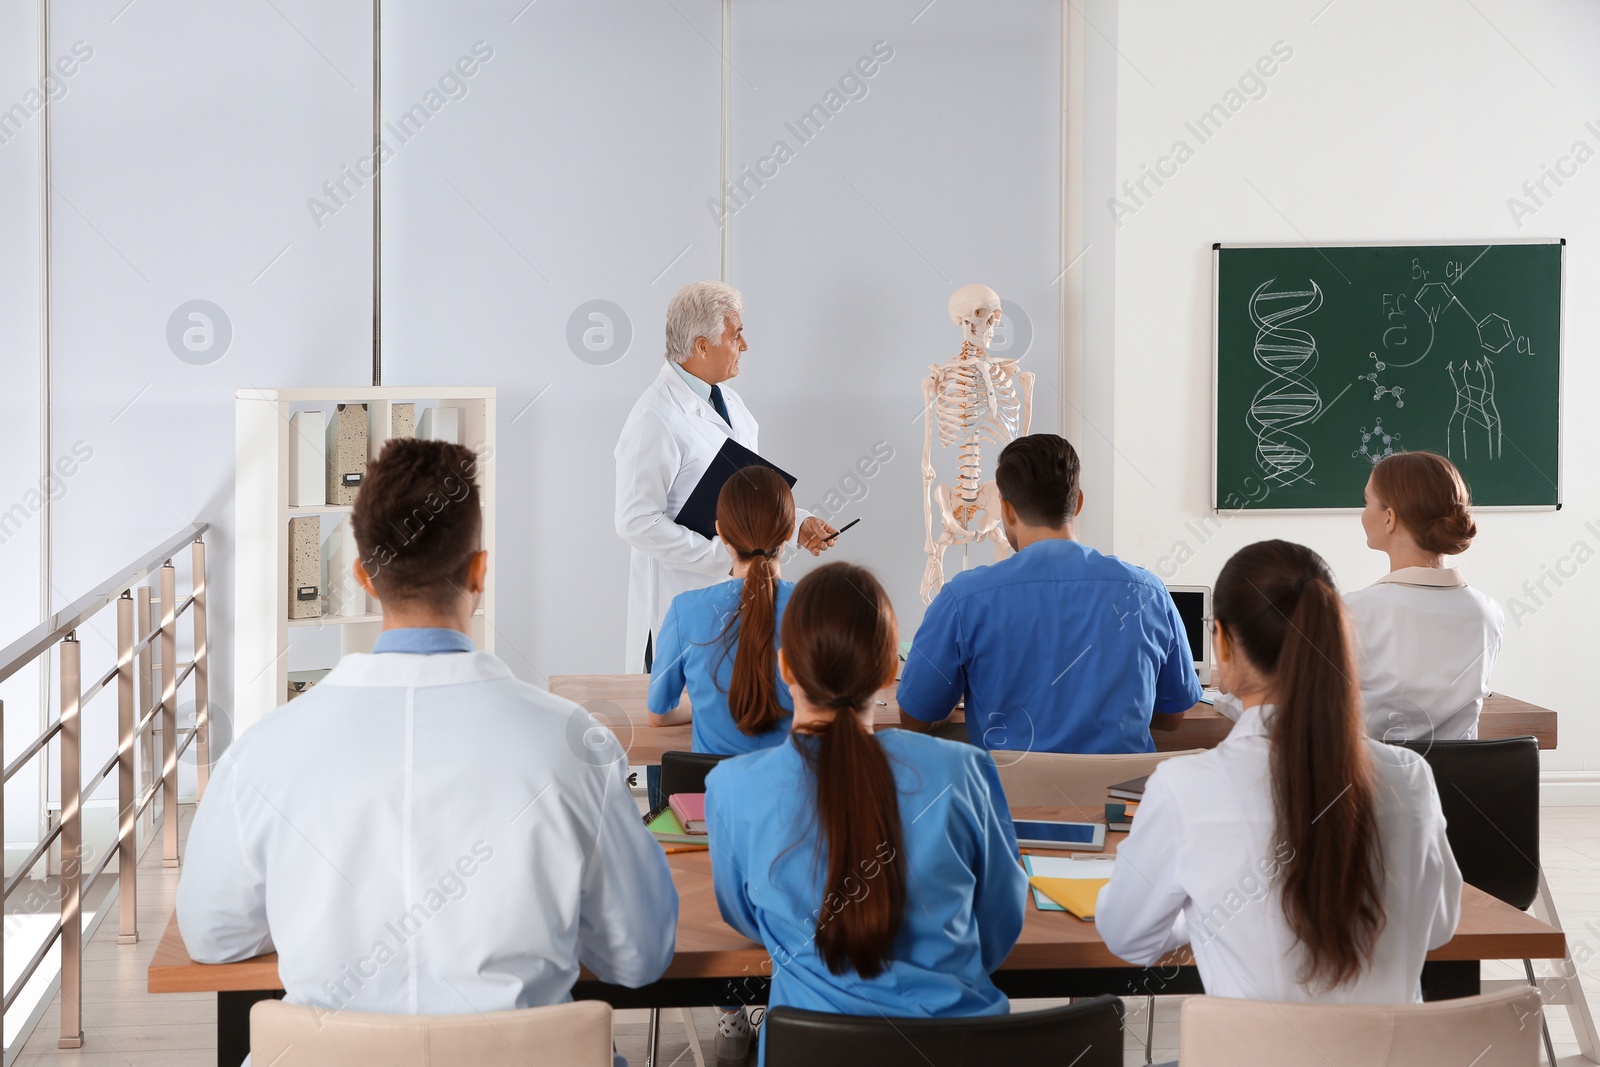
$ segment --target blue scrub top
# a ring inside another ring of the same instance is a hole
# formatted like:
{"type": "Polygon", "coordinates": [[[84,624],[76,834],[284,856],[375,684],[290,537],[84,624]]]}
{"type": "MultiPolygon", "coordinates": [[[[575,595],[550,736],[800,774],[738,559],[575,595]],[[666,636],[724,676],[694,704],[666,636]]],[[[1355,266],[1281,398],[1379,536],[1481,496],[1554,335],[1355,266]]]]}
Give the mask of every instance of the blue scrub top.
{"type": "MultiPolygon", "coordinates": [[[[823,907],[827,861],[816,814],[816,783],[798,745],[818,743],[808,735],[791,735],[790,744],[720,763],[708,776],[706,809],[716,896],[725,921],[767,948],[773,962],[768,1005],[871,1016],[946,1017],[1005,1014],[1010,1006],[988,977],[1005,959],[1022,932],[1028,881],[1019,864],[1016,838],[993,758],[970,746],[896,729],[876,733],[895,776],[902,834],[901,854],[885,856],[886,862],[904,865],[908,897],[888,968],[869,980],[852,970],[835,976],[814,947],[817,914],[823,907]]],[[[864,892],[871,892],[871,871],[863,873],[864,892]]]]}
{"type": "Polygon", "coordinates": [[[1071,540],[1051,539],[1034,543],[1006,560],[954,575],[930,605],[915,636],[896,695],[906,714],[928,722],[941,721],[965,697],[965,715],[972,743],[991,750],[1012,749],[1086,754],[1154,752],[1150,728],[1151,715],[1182,712],[1199,702],[1202,693],[1181,619],[1166,587],[1151,573],[1071,540]]]}
{"type": "MultiPolygon", "coordinates": [[[[647,702],[650,711],[662,715],[676,708],[686,687],[692,708],[692,751],[731,756],[777,746],[788,736],[793,708],[792,697],[781,677],[777,678],[777,696],[785,713],[773,730],[758,736],[745,735],[734,723],[728,700],[738,637],[738,624],[733,625],[732,642],[726,646],[719,638],[729,618],[737,614],[744,581],[737,579],[676,595],[655,638],[654,657],[647,702]]],[[[777,586],[774,645],[778,647],[782,618],[795,583],[779,579],[777,586]]]]}

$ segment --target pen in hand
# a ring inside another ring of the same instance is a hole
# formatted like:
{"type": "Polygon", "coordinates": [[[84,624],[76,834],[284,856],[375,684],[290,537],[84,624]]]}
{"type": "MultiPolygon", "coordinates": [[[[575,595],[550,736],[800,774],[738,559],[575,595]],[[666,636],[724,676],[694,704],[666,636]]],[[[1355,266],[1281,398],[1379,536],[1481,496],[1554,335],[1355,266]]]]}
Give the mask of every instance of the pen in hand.
{"type": "Polygon", "coordinates": [[[861,521],[859,517],[846,524],[824,539],[824,543],[831,542],[837,538],[842,534],[861,521]]]}

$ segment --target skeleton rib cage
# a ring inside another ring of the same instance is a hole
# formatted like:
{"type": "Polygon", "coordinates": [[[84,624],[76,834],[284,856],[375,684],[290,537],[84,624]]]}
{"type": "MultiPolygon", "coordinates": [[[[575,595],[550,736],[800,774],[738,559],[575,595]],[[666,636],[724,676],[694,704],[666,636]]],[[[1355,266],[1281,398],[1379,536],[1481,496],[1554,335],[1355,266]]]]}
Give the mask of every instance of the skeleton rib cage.
{"type": "Polygon", "coordinates": [[[955,486],[958,518],[965,522],[975,507],[983,480],[982,449],[985,442],[1003,447],[1017,436],[1021,419],[1021,402],[1016,385],[1015,361],[993,361],[971,358],[965,355],[931,370],[935,383],[934,418],[939,441],[943,447],[959,446],[958,475],[955,486]]]}

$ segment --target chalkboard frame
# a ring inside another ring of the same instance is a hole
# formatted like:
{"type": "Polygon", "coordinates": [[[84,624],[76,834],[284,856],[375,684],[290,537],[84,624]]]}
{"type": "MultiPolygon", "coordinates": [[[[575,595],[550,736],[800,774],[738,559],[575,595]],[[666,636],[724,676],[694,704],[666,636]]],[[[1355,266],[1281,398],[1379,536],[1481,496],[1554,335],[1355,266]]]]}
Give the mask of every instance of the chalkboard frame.
{"type": "MultiPolygon", "coordinates": [[[[1557,348],[1557,417],[1564,423],[1564,403],[1567,392],[1567,303],[1565,298],[1567,238],[1562,237],[1501,238],[1471,239],[1452,239],[1316,242],[1214,242],[1211,247],[1212,268],[1210,490],[1211,512],[1221,514],[1253,513],[1291,515],[1360,513],[1361,507],[1223,508],[1219,501],[1219,447],[1218,443],[1220,394],[1219,375],[1220,351],[1220,253],[1225,249],[1288,249],[1432,247],[1468,247],[1526,245],[1560,245],[1560,279],[1558,296],[1560,330],[1557,348]]],[[[1564,498],[1565,433],[1557,432],[1556,499],[1555,504],[1473,505],[1473,512],[1556,512],[1562,510],[1564,498]]]]}

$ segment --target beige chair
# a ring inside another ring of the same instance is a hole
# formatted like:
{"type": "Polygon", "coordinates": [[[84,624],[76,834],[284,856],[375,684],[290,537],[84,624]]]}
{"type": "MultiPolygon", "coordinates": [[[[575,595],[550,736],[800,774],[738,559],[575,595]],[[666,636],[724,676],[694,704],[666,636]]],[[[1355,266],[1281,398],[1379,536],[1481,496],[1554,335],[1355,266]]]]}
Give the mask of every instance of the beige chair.
{"type": "Polygon", "coordinates": [[[1196,754],[1204,749],[1143,754],[1081,755],[1035,752],[1020,753],[1002,750],[993,752],[1008,803],[1012,807],[1051,806],[1075,806],[1098,809],[1108,801],[1107,791],[1110,786],[1150,774],[1160,762],[1173,757],[1196,754]]]}
{"type": "Polygon", "coordinates": [[[259,1067],[542,1067],[610,1067],[612,1063],[612,1008],[604,1002],[589,1001],[485,1014],[439,1015],[390,1015],[332,1011],[267,999],[251,1007],[251,1061],[259,1067]]]}
{"type": "Polygon", "coordinates": [[[1538,1063],[1542,1005],[1537,990],[1525,989],[1415,1005],[1343,1005],[1267,1002],[1203,996],[1186,999],[1181,1010],[1179,1063],[1184,1067],[1508,1067],[1533,1067],[1538,1063]]]}

